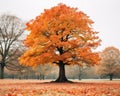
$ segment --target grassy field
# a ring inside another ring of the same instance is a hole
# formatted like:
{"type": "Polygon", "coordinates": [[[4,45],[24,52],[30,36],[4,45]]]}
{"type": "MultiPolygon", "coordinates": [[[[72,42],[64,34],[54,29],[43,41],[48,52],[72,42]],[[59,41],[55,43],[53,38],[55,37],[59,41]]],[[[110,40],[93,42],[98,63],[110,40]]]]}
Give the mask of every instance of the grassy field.
{"type": "Polygon", "coordinates": [[[120,96],[120,81],[118,80],[108,81],[110,80],[82,80],[80,81],[76,80],[72,80],[75,82],[71,83],[51,83],[50,80],[43,80],[45,81],[37,80],[16,80],[3,79],[5,80],[0,80],[0,96],[120,96]]]}

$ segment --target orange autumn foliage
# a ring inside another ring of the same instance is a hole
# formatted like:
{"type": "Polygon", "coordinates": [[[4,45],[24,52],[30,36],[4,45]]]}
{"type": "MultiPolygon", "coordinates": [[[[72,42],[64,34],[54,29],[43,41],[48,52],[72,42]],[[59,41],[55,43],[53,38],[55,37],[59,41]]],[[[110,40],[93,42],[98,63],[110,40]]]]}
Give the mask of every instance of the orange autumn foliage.
{"type": "Polygon", "coordinates": [[[34,19],[30,21],[26,24],[27,26],[26,31],[27,29],[30,33],[24,42],[27,47],[28,45],[28,51],[23,54],[19,59],[21,64],[28,66],[36,66],[40,64],[53,63],[59,63],[59,61],[63,61],[63,63],[68,65],[75,64],[79,64],[81,61],[86,63],[90,65],[98,64],[98,62],[100,59],[97,53],[92,52],[92,50],[100,45],[100,40],[98,36],[97,37],[98,32],[93,31],[92,27],[91,26],[94,22],[84,13],[82,11],[78,11],[78,9],[69,7],[64,4],[58,4],[57,6],[53,7],[50,9],[45,9],[43,13],[42,13],[34,19]]]}

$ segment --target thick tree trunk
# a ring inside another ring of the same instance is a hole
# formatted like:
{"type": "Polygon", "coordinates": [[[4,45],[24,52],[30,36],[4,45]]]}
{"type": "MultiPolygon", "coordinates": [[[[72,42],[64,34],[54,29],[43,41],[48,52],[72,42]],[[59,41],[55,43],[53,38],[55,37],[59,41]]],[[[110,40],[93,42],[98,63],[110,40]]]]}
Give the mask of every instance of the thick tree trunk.
{"type": "Polygon", "coordinates": [[[109,77],[110,77],[110,81],[114,80],[113,79],[113,74],[110,74],[109,77]]]}
{"type": "Polygon", "coordinates": [[[0,79],[4,79],[4,67],[1,63],[0,70],[0,79]]]}
{"type": "Polygon", "coordinates": [[[57,80],[54,82],[68,82],[68,81],[65,75],[65,66],[63,62],[61,60],[59,64],[58,63],[59,69],[59,76],[57,80]]]}

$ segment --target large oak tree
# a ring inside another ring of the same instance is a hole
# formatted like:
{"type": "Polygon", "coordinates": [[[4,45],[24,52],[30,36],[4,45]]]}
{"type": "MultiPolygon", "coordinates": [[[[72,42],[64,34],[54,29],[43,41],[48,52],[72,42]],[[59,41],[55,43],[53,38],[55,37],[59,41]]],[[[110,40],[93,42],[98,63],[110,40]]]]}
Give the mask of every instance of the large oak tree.
{"type": "Polygon", "coordinates": [[[92,52],[92,49],[96,48],[99,45],[100,41],[99,37],[97,36],[98,32],[93,31],[92,27],[90,26],[94,23],[93,22],[86,14],[81,11],[78,11],[78,9],[67,6],[64,4],[58,4],[58,6],[53,7],[50,9],[45,9],[43,13],[42,13],[34,19],[28,22],[27,24],[27,28],[26,28],[30,33],[27,37],[24,42],[26,46],[28,46],[29,49],[18,59],[20,59],[20,63],[27,66],[32,66],[32,67],[36,66],[40,64],[44,64],[48,63],[55,64],[59,66],[59,76],[56,81],[57,82],[64,82],[68,81],[65,75],[65,65],[71,65],[78,64],[82,66],[83,62],[85,62],[85,64],[93,65],[98,63],[99,59],[99,57],[97,53],[92,52]]]}

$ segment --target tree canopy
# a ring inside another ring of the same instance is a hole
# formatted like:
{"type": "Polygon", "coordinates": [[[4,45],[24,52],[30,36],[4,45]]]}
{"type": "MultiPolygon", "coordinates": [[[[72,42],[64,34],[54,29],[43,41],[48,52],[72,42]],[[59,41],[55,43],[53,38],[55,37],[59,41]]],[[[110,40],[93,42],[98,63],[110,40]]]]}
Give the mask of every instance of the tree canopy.
{"type": "Polygon", "coordinates": [[[81,61],[88,62],[91,64],[95,64],[98,62],[98,58],[99,59],[97,54],[92,52],[91,49],[92,48],[96,47],[99,45],[100,39],[96,35],[98,32],[93,31],[92,27],[91,29],[91,24],[93,24],[93,21],[84,13],[80,11],[80,12],[76,9],[78,8],[70,8],[63,4],[59,4],[58,6],[53,7],[50,9],[45,9],[43,13],[38,16],[33,20],[33,19],[27,23],[27,27],[26,29],[30,31],[30,33],[27,37],[24,43],[29,47],[29,50],[28,51],[24,53],[20,59],[21,64],[24,64],[30,66],[35,66],[40,64],[49,63],[57,63],[61,60],[65,62],[63,63],[70,64],[75,64],[80,63],[77,61],[81,61]]]}

